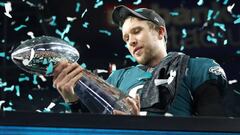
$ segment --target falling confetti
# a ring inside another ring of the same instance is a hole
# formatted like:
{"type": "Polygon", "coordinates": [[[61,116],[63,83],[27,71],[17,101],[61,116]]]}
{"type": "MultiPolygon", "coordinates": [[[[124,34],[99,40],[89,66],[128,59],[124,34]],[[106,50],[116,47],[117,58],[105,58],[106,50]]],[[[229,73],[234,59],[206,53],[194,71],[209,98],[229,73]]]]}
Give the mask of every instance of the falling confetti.
{"type": "Polygon", "coordinates": [[[138,0],[132,3],[135,5],[138,5],[142,3],[142,0],[138,0]]]}
{"type": "Polygon", "coordinates": [[[99,8],[97,7],[103,6],[103,1],[101,0],[96,0],[96,2],[94,6],[94,8],[99,8]]]}
{"type": "Polygon", "coordinates": [[[111,32],[110,32],[106,30],[99,30],[100,33],[103,33],[109,36],[111,36],[111,32]]]}
{"type": "Polygon", "coordinates": [[[129,59],[133,62],[136,62],[136,59],[131,55],[126,55],[125,58],[129,59]]]}
{"type": "Polygon", "coordinates": [[[7,2],[6,4],[5,2],[5,12],[4,13],[7,17],[12,18],[12,16],[10,14],[11,10],[12,12],[11,2],[7,2]]]}

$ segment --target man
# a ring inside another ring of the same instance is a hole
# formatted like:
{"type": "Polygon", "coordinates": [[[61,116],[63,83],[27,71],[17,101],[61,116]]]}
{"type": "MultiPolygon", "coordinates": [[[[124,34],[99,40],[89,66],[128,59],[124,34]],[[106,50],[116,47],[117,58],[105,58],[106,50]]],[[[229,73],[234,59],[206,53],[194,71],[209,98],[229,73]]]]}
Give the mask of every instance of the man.
{"type": "MultiPolygon", "coordinates": [[[[227,84],[225,74],[222,68],[213,60],[205,58],[191,58],[188,56],[181,53],[167,53],[167,33],[165,23],[162,17],[160,16],[154,11],[150,9],[143,8],[132,10],[125,6],[121,5],[115,8],[112,14],[113,22],[122,28],[122,39],[126,42],[129,52],[137,61],[139,65],[118,70],[112,73],[106,81],[123,91],[129,94],[132,98],[128,98],[128,102],[131,104],[135,114],[177,116],[214,116],[221,116],[225,114],[222,103],[222,97],[224,93],[224,88],[227,84]]],[[[76,63],[71,64],[66,62],[60,62],[56,67],[54,71],[53,85],[56,87],[66,102],[69,102],[73,112],[79,109],[87,112],[87,108],[79,100],[73,89],[76,83],[82,76],[81,72],[82,68],[76,63]]],[[[114,114],[126,114],[118,110],[114,110],[114,114]]]]}

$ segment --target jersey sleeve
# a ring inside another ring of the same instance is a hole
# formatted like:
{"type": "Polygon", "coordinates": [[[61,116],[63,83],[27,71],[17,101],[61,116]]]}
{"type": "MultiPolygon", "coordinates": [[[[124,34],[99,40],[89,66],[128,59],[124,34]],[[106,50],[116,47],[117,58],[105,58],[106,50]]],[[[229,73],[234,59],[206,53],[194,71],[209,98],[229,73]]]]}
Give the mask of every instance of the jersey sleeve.
{"type": "Polygon", "coordinates": [[[192,91],[193,92],[199,87],[203,84],[208,81],[212,81],[212,80],[216,82],[218,86],[223,87],[227,85],[227,79],[224,71],[222,67],[217,63],[214,60],[206,58],[194,58],[190,60],[189,66],[189,70],[187,74],[191,85],[192,91]]]}

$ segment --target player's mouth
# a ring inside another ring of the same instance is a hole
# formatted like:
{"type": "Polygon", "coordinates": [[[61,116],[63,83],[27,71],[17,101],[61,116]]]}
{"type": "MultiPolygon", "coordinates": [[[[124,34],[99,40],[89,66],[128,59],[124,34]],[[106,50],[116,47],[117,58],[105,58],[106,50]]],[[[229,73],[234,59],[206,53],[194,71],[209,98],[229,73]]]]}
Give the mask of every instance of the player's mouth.
{"type": "Polygon", "coordinates": [[[143,47],[137,47],[133,50],[133,54],[137,55],[141,55],[140,54],[142,51],[143,47]]]}

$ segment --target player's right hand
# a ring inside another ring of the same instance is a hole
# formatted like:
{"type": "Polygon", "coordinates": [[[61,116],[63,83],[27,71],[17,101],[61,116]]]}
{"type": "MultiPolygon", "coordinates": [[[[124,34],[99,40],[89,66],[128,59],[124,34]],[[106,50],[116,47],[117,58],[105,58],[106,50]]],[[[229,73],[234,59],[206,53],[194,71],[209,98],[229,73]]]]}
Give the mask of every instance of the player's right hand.
{"type": "Polygon", "coordinates": [[[74,91],[74,88],[77,81],[82,77],[82,73],[81,73],[83,69],[79,64],[75,63],[69,63],[66,61],[60,61],[62,62],[58,62],[58,63],[54,69],[53,76],[53,87],[56,88],[63,98],[65,102],[74,102],[78,100],[79,98],[74,91]]]}

